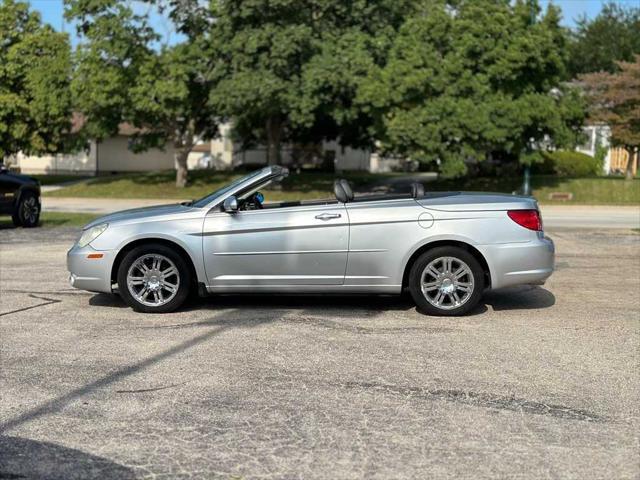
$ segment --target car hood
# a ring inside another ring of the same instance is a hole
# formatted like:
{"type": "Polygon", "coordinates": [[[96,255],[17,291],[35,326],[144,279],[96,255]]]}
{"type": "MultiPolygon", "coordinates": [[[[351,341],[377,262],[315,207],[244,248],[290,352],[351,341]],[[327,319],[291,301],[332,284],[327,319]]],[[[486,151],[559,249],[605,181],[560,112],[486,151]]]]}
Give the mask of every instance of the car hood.
{"type": "Polygon", "coordinates": [[[183,204],[169,204],[167,205],[162,205],[147,207],[126,210],[117,212],[100,217],[96,219],[84,226],[83,230],[104,223],[113,224],[134,221],[140,221],[148,219],[155,219],[158,217],[173,216],[190,212],[197,209],[191,206],[183,204]]]}
{"type": "Polygon", "coordinates": [[[13,183],[17,185],[24,185],[28,184],[30,185],[39,186],[38,180],[32,177],[25,175],[7,171],[2,171],[4,172],[0,172],[0,180],[4,180],[6,182],[13,183]]]}

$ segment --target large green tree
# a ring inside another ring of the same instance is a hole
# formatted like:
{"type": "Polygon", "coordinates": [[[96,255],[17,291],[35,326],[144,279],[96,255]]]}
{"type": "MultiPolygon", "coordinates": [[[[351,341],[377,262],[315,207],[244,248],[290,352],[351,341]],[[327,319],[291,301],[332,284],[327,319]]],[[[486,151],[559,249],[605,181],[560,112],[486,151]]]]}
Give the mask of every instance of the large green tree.
{"type": "Polygon", "coordinates": [[[571,145],[575,141],[584,116],[578,94],[561,86],[566,60],[565,36],[559,25],[559,11],[551,5],[542,16],[536,1],[482,0],[463,0],[451,3],[435,2],[424,4],[421,11],[406,20],[394,42],[387,63],[374,71],[369,80],[360,87],[357,101],[369,108],[376,121],[383,150],[428,163],[437,163],[444,174],[457,175],[465,173],[467,162],[484,160],[489,155],[506,159],[531,161],[542,147],[571,145]]]}
{"type": "Polygon", "coordinates": [[[154,147],[164,148],[167,144],[174,149],[177,169],[175,182],[180,188],[187,184],[187,158],[196,141],[210,139],[217,134],[216,116],[207,103],[211,82],[208,78],[210,62],[203,48],[207,40],[198,16],[203,11],[192,8],[198,3],[187,1],[165,2],[151,1],[146,3],[167,9],[183,37],[179,43],[170,46],[161,42],[157,33],[149,26],[145,16],[135,14],[127,2],[120,0],[67,0],[67,17],[76,21],[82,41],[76,53],[76,64],[73,85],[75,104],[86,118],[84,134],[88,137],[100,140],[117,134],[120,123],[127,122],[138,128],[132,147],[140,151],[154,147]]]}
{"type": "Polygon", "coordinates": [[[633,61],[634,54],[640,54],[640,7],[634,7],[630,4],[626,7],[617,3],[611,2],[603,6],[602,10],[592,21],[584,17],[577,22],[577,26],[572,35],[570,46],[569,67],[572,76],[585,73],[602,71],[613,72],[617,69],[617,61],[633,61]]]}
{"type": "Polygon", "coordinates": [[[342,144],[371,144],[371,120],[354,101],[359,85],[366,77],[372,66],[383,63],[398,28],[413,10],[415,2],[411,0],[291,0],[266,1],[262,0],[212,0],[210,37],[214,40],[211,56],[216,62],[213,70],[216,86],[211,92],[210,101],[216,111],[233,121],[236,133],[247,142],[260,142],[268,145],[268,163],[278,163],[280,159],[280,146],[283,141],[316,141],[324,139],[339,139],[342,144]]]}
{"type": "Polygon", "coordinates": [[[69,84],[71,72],[70,51],[67,35],[55,32],[51,27],[42,24],[39,14],[30,11],[27,3],[11,0],[0,0],[0,161],[6,156],[22,152],[36,154],[61,152],[67,143],[71,117],[71,103],[69,84]]]}
{"type": "Polygon", "coordinates": [[[614,73],[600,72],[588,74],[581,77],[590,101],[590,116],[594,121],[606,123],[611,129],[611,143],[615,146],[625,148],[629,156],[626,173],[626,179],[633,179],[633,160],[640,148],[640,55],[636,55],[634,62],[621,62],[617,64],[618,70],[614,73]]]}

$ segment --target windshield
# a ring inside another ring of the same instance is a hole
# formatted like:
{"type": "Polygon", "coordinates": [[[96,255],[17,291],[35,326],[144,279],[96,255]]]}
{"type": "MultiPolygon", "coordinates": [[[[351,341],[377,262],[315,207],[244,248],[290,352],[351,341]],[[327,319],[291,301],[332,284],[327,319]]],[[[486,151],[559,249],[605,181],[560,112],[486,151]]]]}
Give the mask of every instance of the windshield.
{"type": "Polygon", "coordinates": [[[222,188],[217,190],[210,194],[194,202],[192,205],[199,208],[205,207],[217,198],[224,195],[228,192],[232,190],[244,182],[261,174],[264,170],[257,170],[236,180],[228,185],[222,188]]]}

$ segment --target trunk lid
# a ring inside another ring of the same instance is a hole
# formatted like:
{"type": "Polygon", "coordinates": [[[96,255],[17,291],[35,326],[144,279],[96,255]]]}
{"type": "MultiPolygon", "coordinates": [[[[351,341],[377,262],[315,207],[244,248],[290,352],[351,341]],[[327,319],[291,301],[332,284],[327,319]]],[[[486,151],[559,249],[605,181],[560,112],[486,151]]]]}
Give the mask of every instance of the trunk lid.
{"type": "Polygon", "coordinates": [[[416,200],[423,207],[433,210],[452,212],[475,211],[499,211],[529,209],[538,209],[537,201],[533,197],[529,197],[497,193],[475,192],[457,192],[443,195],[438,192],[434,192],[416,200]]]}

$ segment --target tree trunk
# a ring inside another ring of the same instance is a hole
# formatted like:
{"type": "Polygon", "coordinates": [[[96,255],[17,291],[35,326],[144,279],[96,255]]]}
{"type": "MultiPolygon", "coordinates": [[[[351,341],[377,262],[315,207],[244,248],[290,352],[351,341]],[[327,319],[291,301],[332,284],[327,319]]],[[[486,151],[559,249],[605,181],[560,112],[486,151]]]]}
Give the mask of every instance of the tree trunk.
{"type": "Polygon", "coordinates": [[[627,163],[625,176],[626,180],[633,180],[634,176],[634,164],[637,160],[635,157],[635,148],[631,147],[626,148],[628,155],[628,161],[627,163]]]}
{"type": "Polygon", "coordinates": [[[277,165],[281,164],[281,139],[283,126],[281,120],[276,115],[268,118],[266,123],[267,143],[267,161],[268,165],[277,165]]]}
{"type": "Polygon", "coordinates": [[[191,147],[183,147],[176,150],[174,156],[176,163],[176,188],[182,188],[186,187],[188,176],[187,160],[191,149],[191,147]]]}

